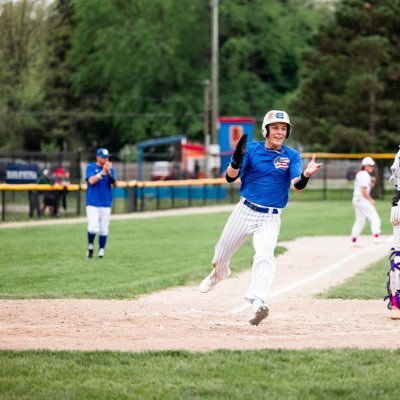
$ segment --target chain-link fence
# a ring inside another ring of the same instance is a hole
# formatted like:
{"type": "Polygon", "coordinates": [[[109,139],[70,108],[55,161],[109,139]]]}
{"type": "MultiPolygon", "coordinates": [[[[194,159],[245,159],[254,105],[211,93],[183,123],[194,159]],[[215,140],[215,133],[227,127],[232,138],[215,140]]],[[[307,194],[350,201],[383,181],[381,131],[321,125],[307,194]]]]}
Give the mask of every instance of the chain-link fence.
{"type": "MultiPolygon", "coordinates": [[[[119,187],[113,189],[113,213],[125,213],[181,207],[186,207],[236,202],[239,198],[239,184],[227,184],[223,178],[190,180],[150,181],[152,166],[151,162],[144,165],[143,181],[137,182],[137,164],[117,161],[112,163],[116,170],[120,183],[119,187]]],[[[66,189],[59,190],[49,189],[55,192],[57,213],[49,216],[63,217],[85,215],[85,187],[84,176],[87,163],[93,161],[95,157],[80,152],[58,153],[17,153],[0,153],[0,165],[9,163],[36,164],[41,171],[46,168],[52,170],[61,167],[70,172],[70,186],[66,189]]],[[[323,163],[323,168],[310,181],[306,190],[301,193],[290,193],[290,199],[298,201],[327,200],[342,200],[351,201],[355,175],[360,168],[361,160],[367,154],[331,154],[319,153],[316,160],[323,163]]],[[[46,212],[43,208],[45,186],[11,185],[0,183],[2,221],[19,220],[46,217],[46,212]]],[[[375,173],[377,182],[372,194],[377,199],[390,199],[393,191],[393,185],[389,184],[390,168],[395,154],[370,154],[378,164],[375,173]]],[[[303,153],[303,168],[305,168],[312,155],[303,153]]]]}

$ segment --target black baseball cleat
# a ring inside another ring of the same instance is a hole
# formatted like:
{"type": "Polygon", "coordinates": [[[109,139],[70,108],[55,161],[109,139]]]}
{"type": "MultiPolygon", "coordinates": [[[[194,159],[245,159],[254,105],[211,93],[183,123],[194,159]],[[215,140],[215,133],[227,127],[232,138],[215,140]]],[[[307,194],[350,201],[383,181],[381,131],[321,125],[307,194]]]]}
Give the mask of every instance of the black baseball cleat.
{"type": "Polygon", "coordinates": [[[87,251],[87,258],[92,258],[93,256],[93,249],[90,249],[90,247],[87,251]]]}

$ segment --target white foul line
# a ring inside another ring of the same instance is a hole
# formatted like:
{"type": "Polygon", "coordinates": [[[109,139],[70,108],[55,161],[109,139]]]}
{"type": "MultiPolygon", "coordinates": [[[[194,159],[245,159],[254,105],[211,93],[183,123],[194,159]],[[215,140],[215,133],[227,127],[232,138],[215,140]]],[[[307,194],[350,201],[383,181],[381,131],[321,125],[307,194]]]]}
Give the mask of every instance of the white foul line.
{"type": "Polygon", "coordinates": [[[272,293],[270,298],[274,298],[291,291],[304,285],[309,283],[314,280],[332,271],[341,267],[348,262],[361,255],[370,251],[371,251],[371,248],[365,248],[363,251],[352,254],[344,258],[322,270],[312,275],[306,277],[297,282],[283,288],[272,293]]]}

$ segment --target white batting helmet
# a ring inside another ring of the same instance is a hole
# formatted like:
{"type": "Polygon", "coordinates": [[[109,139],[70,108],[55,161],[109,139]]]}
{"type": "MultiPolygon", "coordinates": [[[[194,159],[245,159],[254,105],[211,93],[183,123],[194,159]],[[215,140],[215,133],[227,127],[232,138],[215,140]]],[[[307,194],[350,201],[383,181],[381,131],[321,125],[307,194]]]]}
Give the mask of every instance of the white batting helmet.
{"type": "Polygon", "coordinates": [[[287,123],[288,127],[286,138],[290,136],[292,130],[292,126],[288,115],[285,111],[277,110],[270,110],[265,116],[263,120],[262,127],[262,133],[264,137],[267,137],[269,132],[268,129],[268,125],[280,122],[287,123]]]}
{"type": "Polygon", "coordinates": [[[374,160],[370,157],[366,157],[362,159],[361,165],[364,166],[375,166],[375,164],[374,160]]]}

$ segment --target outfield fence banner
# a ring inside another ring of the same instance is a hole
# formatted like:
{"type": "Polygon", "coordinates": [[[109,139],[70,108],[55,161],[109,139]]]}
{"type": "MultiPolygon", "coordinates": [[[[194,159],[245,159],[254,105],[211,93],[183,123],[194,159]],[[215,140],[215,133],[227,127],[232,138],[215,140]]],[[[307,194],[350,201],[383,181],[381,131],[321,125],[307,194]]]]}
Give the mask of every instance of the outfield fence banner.
{"type": "Polygon", "coordinates": [[[37,164],[25,164],[11,163],[7,163],[6,165],[5,178],[5,182],[11,184],[19,184],[34,183],[38,181],[39,175],[39,168],[37,164]]]}

